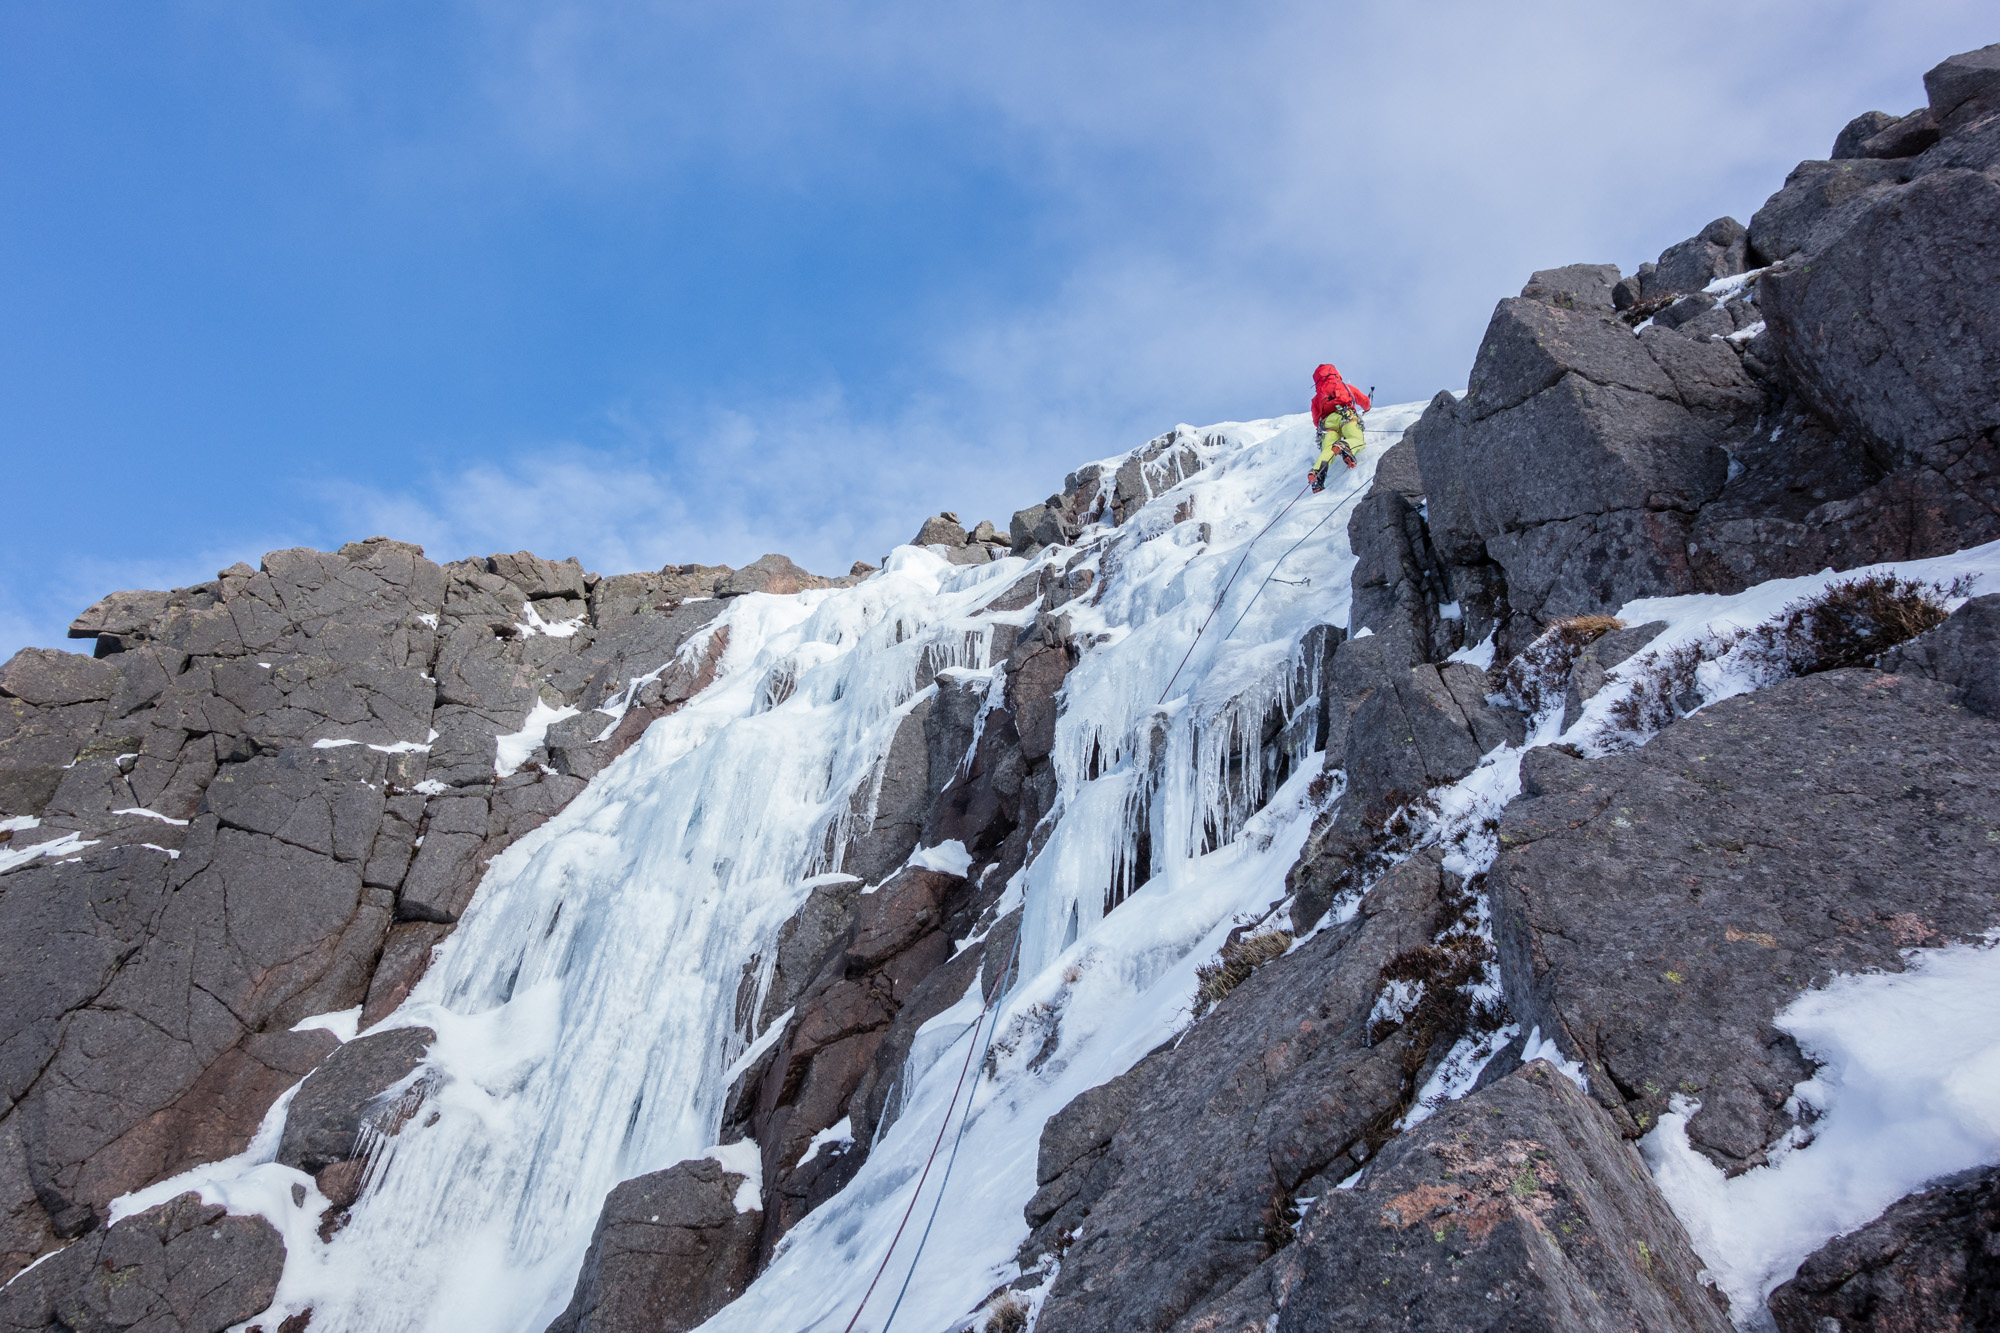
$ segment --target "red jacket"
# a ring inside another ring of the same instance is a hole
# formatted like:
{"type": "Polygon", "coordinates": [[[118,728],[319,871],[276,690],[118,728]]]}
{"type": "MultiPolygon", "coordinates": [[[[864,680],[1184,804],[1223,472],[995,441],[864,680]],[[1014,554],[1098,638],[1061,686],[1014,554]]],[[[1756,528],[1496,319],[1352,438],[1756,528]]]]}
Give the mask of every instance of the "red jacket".
{"type": "Polygon", "coordinates": [[[1312,405],[1312,419],[1315,425],[1324,421],[1325,417],[1339,407],[1350,407],[1362,412],[1369,411],[1372,405],[1367,394],[1345,383],[1336,367],[1331,364],[1322,364],[1314,371],[1315,393],[1312,405]]]}

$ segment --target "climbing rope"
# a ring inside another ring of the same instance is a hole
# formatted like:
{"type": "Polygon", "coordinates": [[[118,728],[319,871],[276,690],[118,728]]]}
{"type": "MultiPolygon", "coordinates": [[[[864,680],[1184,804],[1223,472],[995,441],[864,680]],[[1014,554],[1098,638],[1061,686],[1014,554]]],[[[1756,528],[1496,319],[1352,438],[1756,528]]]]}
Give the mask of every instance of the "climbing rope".
{"type": "Polygon", "coordinates": [[[1163,704],[1168,693],[1191,657],[1193,651],[1242,569],[1252,548],[1279,521],[1309,492],[1309,482],[1245,546],[1236,568],[1225,582],[1209,612],[1199,628],[1187,652],[1166,685],[1156,705],[1163,704]]]}
{"type": "MultiPolygon", "coordinates": [[[[852,1333],[888,1265],[921,1196],[922,1189],[948,1130],[972,1062],[973,1053],[980,1048],[978,1029],[999,999],[1003,997],[1008,976],[1018,955],[1021,924],[1017,924],[1014,941],[994,994],[985,1001],[974,1025],[972,1041],[968,1045],[967,1055],[938,1134],[920,1176],[908,1207],[877,1270],[843,1333],[852,1333]]],[[[949,1162],[932,1213],[911,1262],[911,1274],[930,1232],[930,1224],[934,1222],[951,1167],[949,1162]]],[[[888,1319],[892,1321],[910,1281],[908,1274],[888,1319]]],[[[990,1051],[993,1029],[987,1030],[987,1047],[990,1051]]],[[[955,1161],[958,1145],[955,1140],[950,1160],[955,1161]]],[[[962,1140],[965,1125],[961,1122],[959,1136],[962,1140]]],[[[968,1098],[967,1111],[969,1120],[970,1102],[968,1098]]],[[[882,1329],[886,1333],[888,1326],[886,1321],[882,1329]]]]}
{"type": "MultiPolygon", "coordinates": [[[[973,1097],[969,1096],[959,1126],[930,1216],[912,1257],[901,1288],[881,1332],[888,1333],[907,1291],[948,1187],[951,1173],[970,1118],[973,1097]]],[[[1006,980],[1013,967],[1018,951],[1021,930],[1018,924],[1008,960],[1000,975],[1001,990],[996,992],[995,1002],[1003,997],[1006,980]]],[[[997,1027],[997,1014],[994,1023],[988,1026],[981,1061],[982,1069],[990,1052],[997,1027]]],[[[948,1107],[947,1122],[951,1115],[948,1107]]]]}
{"type": "MultiPolygon", "coordinates": [[[[1362,489],[1358,487],[1337,504],[1297,541],[1280,556],[1245,607],[1243,612],[1224,637],[1225,642],[1234,634],[1264,589],[1272,582],[1277,569],[1285,559],[1322,527],[1344,507],[1362,493],[1362,489]]],[[[1282,583],[1289,580],[1277,580],[1282,583]]]]}

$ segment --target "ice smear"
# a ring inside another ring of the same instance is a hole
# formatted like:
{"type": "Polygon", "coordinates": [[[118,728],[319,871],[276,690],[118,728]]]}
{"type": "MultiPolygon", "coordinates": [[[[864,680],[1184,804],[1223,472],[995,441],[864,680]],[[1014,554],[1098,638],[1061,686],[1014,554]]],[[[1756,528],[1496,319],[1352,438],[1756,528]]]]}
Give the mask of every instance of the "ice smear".
{"type": "Polygon", "coordinates": [[[375,1149],[371,1185],[334,1241],[293,1247],[271,1318],[313,1306],[315,1326],[338,1330],[518,1329],[538,1333],[565,1305],[605,1194],[618,1182],[703,1153],[716,1139],[730,1068],[754,1036],[734,1024],[743,961],[761,954],[767,984],[773,938],[854,833],[851,795],[876,773],[925,664],[985,667],[989,637],[975,612],[1030,568],[1012,557],[964,571],[907,546],[859,587],[733,598],[713,625],[730,635],[712,685],[651,727],[560,814],[494,859],[464,919],[409,1000],[384,1026],[430,1025],[440,1033],[426,1060],[427,1109],[375,1149]],[[794,691],[774,706],[761,687],[779,667],[797,670],[794,691]]]}
{"type": "MultiPolygon", "coordinates": [[[[1306,793],[1320,766],[1307,735],[1287,755],[1289,775],[1242,773],[1230,753],[1257,753],[1265,717],[1294,698],[1294,646],[1313,624],[1346,622],[1351,559],[1342,522],[1330,522],[1288,558],[1285,569],[1311,575],[1311,584],[1274,581],[1255,593],[1278,559],[1334,507],[1368,487],[1382,450],[1371,445],[1356,472],[1299,504],[1252,549],[1163,707],[1159,697],[1252,538],[1293,495],[1313,446],[1309,424],[1301,417],[1200,431],[1222,442],[1207,452],[1208,466],[1139,510],[1114,534],[1088,529],[1076,544],[1102,561],[1098,600],[1063,607],[1086,650],[1067,680],[1054,751],[1061,811],[1048,844],[1018,879],[1025,901],[1016,987],[995,1007],[992,1076],[976,1073],[958,1112],[968,1118],[948,1193],[895,1324],[914,1333],[959,1328],[992,1288],[1013,1277],[1042,1124],[1078,1094],[1120,1073],[1188,1024],[1197,966],[1211,959],[1238,920],[1264,918],[1285,896],[1284,877],[1308,835],[1314,812],[1306,793]],[[1134,858],[1142,832],[1152,845],[1151,877],[1134,890],[1134,858]],[[1210,527],[1208,541],[1172,515],[1188,499],[1210,527]],[[1106,885],[1130,895],[1106,913],[1106,885]],[[1054,1055],[1028,1070],[1053,1031],[1054,1055]]],[[[977,988],[925,1027],[907,1065],[900,1113],[846,1189],[795,1227],[758,1283],[704,1326],[711,1333],[844,1326],[877,1268],[941,1127],[971,1041],[983,1040],[977,988]]],[[[1394,432],[1421,413],[1422,404],[1371,413],[1370,424],[1394,432]]],[[[911,1258],[907,1238],[887,1270],[898,1286],[911,1258]]],[[[861,1324],[875,1329],[890,1303],[878,1292],[861,1324]]],[[[927,1217],[941,1178],[933,1170],[916,1210],[927,1217]]]]}
{"type": "Polygon", "coordinates": [[[1844,976],[1793,1001],[1775,1020],[1821,1067],[1794,1095],[1820,1114],[1805,1144],[1788,1143],[1773,1154],[1771,1163],[1729,1179],[1687,1142],[1686,1126],[1698,1104],[1679,1101],[1640,1144],[1657,1180],[1743,1329],[1770,1329],[1766,1296],[1827,1240],[1865,1224],[1896,1200],[1940,1176],[2000,1161],[2000,1027],[2000,949],[1963,945],[1908,952],[1906,971],[1844,976]]]}
{"type": "Polygon", "coordinates": [[[553,707],[538,698],[528,714],[520,731],[496,737],[496,776],[507,777],[518,771],[544,742],[548,728],[555,723],[578,714],[581,710],[572,706],[553,707]]]}

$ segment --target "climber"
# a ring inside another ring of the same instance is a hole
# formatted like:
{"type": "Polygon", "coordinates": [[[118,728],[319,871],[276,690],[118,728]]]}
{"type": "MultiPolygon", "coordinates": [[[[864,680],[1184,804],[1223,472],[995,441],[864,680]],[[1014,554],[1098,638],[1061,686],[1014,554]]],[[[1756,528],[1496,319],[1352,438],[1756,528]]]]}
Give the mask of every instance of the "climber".
{"type": "Polygon", "coordinates": [[[1336,367],[1331,364],[1321,364],[1314,373],[1315,393],[1311,411],[1321,447],[1315,467],[1308,474],[1309,483],[1315,494],[1324,488],[1327,469],[1337,453],[1349,469],[1356,466],[1356,454],[1365,446],[1361,417],[1372,405],[1369,395],[1345,383],[1336,367]]]}

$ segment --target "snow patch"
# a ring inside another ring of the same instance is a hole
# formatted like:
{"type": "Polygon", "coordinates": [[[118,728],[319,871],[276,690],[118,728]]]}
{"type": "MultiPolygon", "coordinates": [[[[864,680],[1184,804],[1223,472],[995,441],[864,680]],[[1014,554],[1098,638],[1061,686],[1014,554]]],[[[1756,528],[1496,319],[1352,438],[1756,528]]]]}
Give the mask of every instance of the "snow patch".
{"type": "Polygon", "coordinates": [[[151,809],[135,807],[115,810],[110,813],[117,815],[130,815],[152,819],[169,825],[180,826],[187,826],[191,821],[170,817],[151,809]]]}
{"type": "Polygon", "coordinates": [[[543,745],[548,728],[555,723],[579,714],[581,710],[573,706],[553,707],[538,698],[528,714],[520,731],[496,737],[495,775],[505,778],[512,775],[525,765],[534,751],[543,745]]]}
{"type": "Polygon", "coordinates": [[[1448,661],[1469,663],[1483,670],[1490,670],[1494,663],[1496,650],[1496,633],[1491,633],[1480,643],[1463,647],[1449,655],[1448,661]]]}
{"type": "Polygon", "coordinates": [[[950,840],[935,847],[921,849],[910,857],[908,864],[921,868],[962,877],[969,871],[972,863],[971,853],[960,840],[950,840]]]}
{"type": "Polygon", "coordinates": [[[844,1116],[840,1121],[816,1134],[800,1157],[794,1169],[801,1167],[814,1160],[823,1148],[838,1150],[851,1146],[855,1142],[851,1116],[844,1116]]]}
{"type": "Polygon", "coordinates": [[[1821,1067],[1793,1091],[1798,1102],[1819,1114],[1808,1132],[1792,1134],[1770,1154],[1770,1163],[1730,1178],[1689,1144],[1685,1128],[1700,1104],[1678,1099],[1640,1146],[1663,1192],[1744,1329],[1771,1329],[1765,1298],[1827,1240],[1870,1222],[1896,1200],[1941,1176],[2000,1161],[2000,1031],[1992,1019],[2000,1010],[2000,950],[1989,944],[1907,951],[1904,972],[1846,975],[1796,998],[1774,1021],[1821,1067]]]}
{"type": "Polygon", "coordinates": [[[715,1161],[727,1172],[741,1175],[745,1178],[734,1197],[734,1206],[739,1214],[761,1210],[761,1151],[754,1140],[744,1139],[732,1144],[712,1146],[699,1155],[715,1161]]]}
{"type": "Polygon", "coordinates": [[[1531,1031],[1523,1046],[1522,1060],[1524,1064],[1537,1060],[1543,1060],[1551,1064],[1581,1090],[1588,1092],[1587,1078],[1579,1061],[1566,1059],[1555,1041],[1542,1035],[1537,1025],[1531,1031]]]}
{"type": "Polygon", "coordinates": [[[314,1015],[303,1019],[290,1030],[294,1032],[321,1030],[329,1032],[339,1041],[343,1043],[353,1040],[357,1034],[363,1006],[357,1005],[351,1008],[314,1015]]]}

